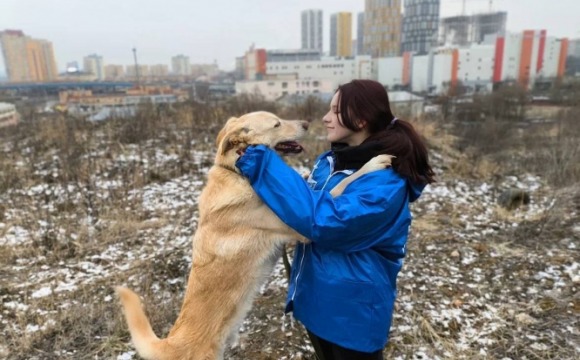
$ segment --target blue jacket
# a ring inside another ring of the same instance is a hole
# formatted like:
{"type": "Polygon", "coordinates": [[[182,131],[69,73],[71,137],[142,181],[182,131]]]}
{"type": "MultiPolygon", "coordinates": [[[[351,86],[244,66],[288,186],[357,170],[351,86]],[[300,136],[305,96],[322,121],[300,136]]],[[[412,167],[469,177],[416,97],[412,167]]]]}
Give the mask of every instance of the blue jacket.
{"type": "Polygon", "coordinates": [[[411,217],[408,203],[420,196],[423,186],[414,186],[390,168],[366,174],[348,186],[340,197],[332,198],[329,191],[343,179],[355,171],[348,170],[334,172],[334,157],[331,151],[322,154],[317,160],[309,178],[306,182],[272,150],[261,145],[247,149],[236,165],[249,180],[257,194],[285,223],[310,240],[310,244],[301,244],[296,247],[288,293],[286,311],[293,311],[294,315],[309,330],[321,338],[346,348],[366,352],[373,352],[382,349],[387,342],[396,294],[396,279],[402,265],[411,217]]]}

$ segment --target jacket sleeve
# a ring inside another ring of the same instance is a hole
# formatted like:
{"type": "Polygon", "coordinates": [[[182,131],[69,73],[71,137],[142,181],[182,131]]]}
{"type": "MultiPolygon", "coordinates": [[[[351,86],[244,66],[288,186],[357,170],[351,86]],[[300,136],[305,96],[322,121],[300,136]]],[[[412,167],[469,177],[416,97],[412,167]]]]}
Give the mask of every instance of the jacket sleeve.
{"type": "MultiPolygon", "coordinates": [[[[327,247],[342,251],[356,251],[372,247],[389,232],[398,233],[400,226],[394,226],[407,199],[406,182],[399,177],[386,177],[383,170],[365,175],[352,184],[342,195],[333,198],[328,191],[312,190],[296,171],[289,167],[273,150],[261,145],[246,149],[246,153],[239,159],[236,165],[249,180],[253,188],[259,196],[274,212],[283,221],[302,235],[321,246],[327,247]]],[[[405,226],[411,219],[403,219],[405,226]]]]}

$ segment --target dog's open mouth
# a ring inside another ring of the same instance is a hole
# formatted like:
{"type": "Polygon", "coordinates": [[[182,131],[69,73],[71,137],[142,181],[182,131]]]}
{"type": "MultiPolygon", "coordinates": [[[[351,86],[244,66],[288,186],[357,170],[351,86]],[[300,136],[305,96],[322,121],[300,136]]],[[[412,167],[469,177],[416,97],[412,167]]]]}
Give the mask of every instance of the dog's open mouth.
{"type": "Polygon", "coordinates": [[[283,153],[284,154],[296,154],[301,153],[304,149],[300,144],[295,141],[284,141],[286,142],[281,142],[275,145],[274,149],[279,152],[283,153]]]}

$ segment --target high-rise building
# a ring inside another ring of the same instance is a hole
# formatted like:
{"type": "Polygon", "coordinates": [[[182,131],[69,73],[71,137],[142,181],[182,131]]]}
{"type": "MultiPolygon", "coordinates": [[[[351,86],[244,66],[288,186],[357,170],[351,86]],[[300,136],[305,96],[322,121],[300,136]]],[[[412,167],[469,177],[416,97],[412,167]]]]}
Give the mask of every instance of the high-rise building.
{"type": "Polygon", "coordinates": [[[403,28],[401,36],[401,52],[413,52],[419,55],[428,53],[431,48],[436,46],[437,42],[440,8],[440,0],[406,0],[404,4],[403,28]]]}
{"type": "Polygon", "coordinates": [[[400,46],[402,22],[401,5],[401,0],[365,0],[365,14],[364,37],[364,53],[370,55],[374,58],[379,57],[387,57],[398,56],[400,53],[400,46]]]}
{"type": "Polygon", "coordinates": [[[330,56],[345,57],[350,57],[353,55],[352,50],[352,13],[348,12],[339,12],[331,15],[330,24],[330,56]]]}
{"type": "Polygon", "coordinates": [[[439,45],[444,46],[467,46],[470,42],[471,16],[460,15],[444,18],[442,19],[439,30],[439,45]]]}
{"type": "Polygon", "coordinates": [[[491,13],[485,13],[468,16],[464,15],[445,18],[441,20],[441,25],[439,29],[439,45],[460,46],[466,46],[473,43],[482,43],[487,35],[504,35],[506,31],[507,12],[493,12],[491,13]]]}
{"type": "Polygon", "coordinates": [[[363,55],[365,54],[364,49],[364,22],[365,16],[364,12],[360,12],[357,16],[357,27],[356,48],[356,55],[363,55]]]}
{"type": "Polygon", "coordinates": [[[105,77],[105,79],[110,80],[117,80],[123,78],[125,75],[125,73],[123,65],[119,65],[109,64],[104,67],[105,77]]]}
{"type": "Polygon", "coordinates": [[[21,82],[36,81],[40,82],[56,80],[58,74],[52,43],[46,40],[34,39],[27,36],[20,30],[5,30],[0,33],[0,42],[2,46],[4,61],[8,77],[11,82],[21,82]]]}
{"type": "Polygon", "coordinates": [[[476,14],[472,16],[473,20],[472,41],[476,43],[480,43],[484,41],[485,37],[489,35],[505,35],[506,31],[507,16],[507,12],[492,12],[488,13],[476,14]]]}
{"type": "Polygon", "coordinates": [[[321,52],[323,51],[323,23],[322,10],[316,10],[312,9],[302,11],[301,16],[301,40],[301,49],[315,49],[321,52]]]}
{"type": "Polygon", "coordinates": [[[172,58],[172,73],[175,75],[185,76],[189,76],[191,73],[191,69],[190,60],[188,56],[182,55],[178,55],[173,57],[172,58]]]}
{"type": "Polygon", "coordinates": [[[87,73],[94,74],[97,80],[101,81],[104,80],[105,76],[103,57],[96,54],[92,54],[84,57],[83,64],[83,71],[87,73]]]}

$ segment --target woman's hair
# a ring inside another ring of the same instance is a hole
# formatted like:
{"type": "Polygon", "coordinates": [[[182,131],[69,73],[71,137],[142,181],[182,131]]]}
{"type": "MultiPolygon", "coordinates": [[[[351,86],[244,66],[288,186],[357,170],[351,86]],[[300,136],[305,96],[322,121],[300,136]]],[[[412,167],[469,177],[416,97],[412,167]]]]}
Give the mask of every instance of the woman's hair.
{"type": "Polygon", "coordinates": [[[409,122],[395,118],[391,111],[387,91],[379,82],[371,80],[354,80],[338,87],[339,97],[338,104],[343,126],[354,131],[360,131],[360,121],[364,120],[370,135],[363,143],[377,142],[382,145],[382,153],[396,156],[392,164],[395,171],[417,184],[426,184],[434,182],[434,173],[428,161],[428,151],[422,139],[409,122]]]}

